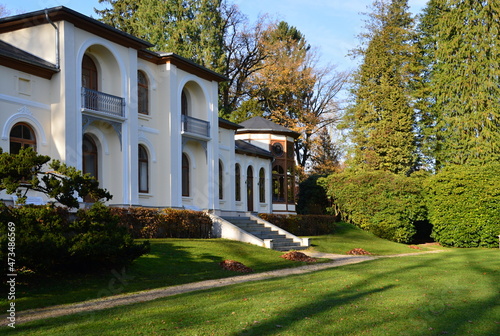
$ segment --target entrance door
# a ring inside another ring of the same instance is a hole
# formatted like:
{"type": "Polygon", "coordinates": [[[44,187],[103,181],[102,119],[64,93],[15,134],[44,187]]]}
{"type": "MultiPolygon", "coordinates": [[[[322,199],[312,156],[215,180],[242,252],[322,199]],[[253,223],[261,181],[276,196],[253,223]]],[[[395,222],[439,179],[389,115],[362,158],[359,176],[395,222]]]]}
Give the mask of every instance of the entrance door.
{"type": "Polygon", "coordinates": [[[252,166],[249,166],[247,170],[247,210],[249,211],[253,211],[254,209],[254,205],[253,207],[254,202],[254,198],[253,181],[253,170],[252,166]]]}

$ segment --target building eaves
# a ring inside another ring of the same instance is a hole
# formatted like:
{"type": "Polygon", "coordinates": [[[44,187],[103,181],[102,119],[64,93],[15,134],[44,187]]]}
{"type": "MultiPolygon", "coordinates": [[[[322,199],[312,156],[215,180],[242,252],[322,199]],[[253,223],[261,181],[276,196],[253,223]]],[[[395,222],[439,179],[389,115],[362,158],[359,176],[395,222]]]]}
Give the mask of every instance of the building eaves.
{"type": "Polygon", "coordinates": [[[73,24],[78,28],[92,33],[124,46],[133,48],[138,50],[154,46],[150,43],[99,21],[63,6],[59,6],[46,9],[17,15],[3,18],[0,18],[0,33],[9,32],[29,27],[32,27],[48,23],[46,16],[47,14],[52,22],[63,21],[67,21],[73,24]]]}
{"type": "Polygon", "coordinates": [[[250,143],[243,140],[235,140],[235,149],[236,153],[257,156],[266,159],[270,159],[274,158],[274,157],[271,152],[263,149],[250,143]]]}
{"type": "Polygon", "coordinates": [[[54,74],[60,70],[53,64],[39,57],[18,48],[10,44],[0,40],[0,65],[1,65],[48,79],[54,74]]]}
{"type": "Polygon", "coordinates": [[[228,129],[236,130],[242,128],[244,127],[240,125],[232,122],[223,118],[219,117],[219,127],[227,129],[228,129]]]}

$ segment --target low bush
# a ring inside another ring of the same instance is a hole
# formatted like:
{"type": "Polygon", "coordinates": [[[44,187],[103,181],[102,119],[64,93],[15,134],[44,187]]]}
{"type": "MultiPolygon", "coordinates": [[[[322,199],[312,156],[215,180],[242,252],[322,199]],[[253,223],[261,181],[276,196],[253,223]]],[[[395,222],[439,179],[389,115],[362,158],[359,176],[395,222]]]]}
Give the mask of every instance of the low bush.
{"type": "MultiPolygon", "coordinates": [[[[118,217],[111,214],[109,208],[100,203],[95,203],[89,210],[78,210],[71,220],[67,209],[51,205],[43,206],[28,205],[16,208],[0,205],[0,256],[3,261],[11,251],[7,249],[8,243],[9,222],[13,223],[15,238],[15,251],[16,269],[27,269],[39,274],[48,274],[53,271],[71,270],[94,270],[125,265],[149,250],[149,246],[147,242],[140,245],[134,244],[133,240],[127,230],[118,226],[118,217]]],[[[3,262],[1,267],[5,267],[7,262],[3,262]]]]}
{"type": "Polygon", "coordinates": [[[327,215],[281,215],[261,213],[259,217],[297,236],[314,236],[330,234],[335,231],[335,217],[327,215]]]}
{"type": "Polygon", "coordinates": [[[498,247],[498,235],[500,235],[500,164],[490,164],[476,167],[466,166],[449,166],[427,180],[425,184],[426,194],[426,202],[429,213],[429,219],[433,226],[432,236],[436,241],[445,246],[462,247],[498,247]]]}
{"type": "Polygon", "coordinates": [[[401,243],[410,243],[416,232],[415,224],[426,220],[426,209],[423,197],[422,178],[401,176],[389,172],[379,171],[362,172],[346,171],[338,174],[333,174],[320,181],[324,186],[333,203],[332,211],[341,215],[342,219],[370,232],[382,238],[401,243]]]}
{"type": "Polygon", "coordinates": [[[120,225],[127,228],[134,238],[200,238],[202,239],[211,238],[212,226],[212,222],[209,216],[202,212],[197,211],[173,209],[169,208],[164,209],[142,208],[138,207],[132,208],[116,208],[112,210],[114,214],[119,216],[120,225]]]}

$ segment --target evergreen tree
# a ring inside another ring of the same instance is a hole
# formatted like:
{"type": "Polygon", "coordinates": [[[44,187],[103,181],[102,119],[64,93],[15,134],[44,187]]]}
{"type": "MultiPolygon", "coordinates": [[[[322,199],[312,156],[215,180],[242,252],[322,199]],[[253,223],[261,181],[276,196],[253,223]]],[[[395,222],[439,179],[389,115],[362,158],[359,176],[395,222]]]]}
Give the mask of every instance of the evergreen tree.
{"type": "Polygon", "coordinates": [[[343,127],[350,128],[352,141],[354,145],[353,160],[354,165],[365,169],[390,171],[395,173],[408,174],[416,165],[415,122],[415,115],[410,97],[412,80],[416,72],[415,62],[416,52],[415,41],[414,21],[408,11],[407,0],[376,0],[373,5],[373,10],[367,22],[367,33],[361,36],[362,41],[368,44],[354,51],[354,56],[363,56],[363,62],[354,77],[353,90],[354,103],[348,110],[343,127]]]}
{"type": "Polygon", "coordinates": [[[499,126],[500,110],[500,44],[498,38],[500,31],[500,2],[489,0],[476,1],[450,0],[431,0],[426,7],[420,26],[424,65],[428,70],[422,80],[419,95],[421,128],[423,136],[422,148],[431,163],[438,169],[451,164],[481,165],[485,163],[500,160],[500,130],[499,126]]]}
{"type": "Polygon", "coordinates": [[[115,0],[99,0],[99,3],[109,3],[112,7],[96,11],[100,16],[101,21],[123,31],[143,39],[153,44],[155,51],[172,52],[189,59],[220,73],[224,72],[225,59],[223,30],[224,22],[221,13],[222,0],[115,0]]]}

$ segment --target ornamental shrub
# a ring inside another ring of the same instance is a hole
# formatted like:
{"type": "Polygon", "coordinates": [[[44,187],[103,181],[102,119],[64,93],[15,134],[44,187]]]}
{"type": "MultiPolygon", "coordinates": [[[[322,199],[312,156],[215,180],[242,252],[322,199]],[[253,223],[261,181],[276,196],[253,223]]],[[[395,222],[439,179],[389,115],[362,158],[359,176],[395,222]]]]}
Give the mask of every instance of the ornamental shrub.
{"type": "Polygon", "coordinates": [[[426,202],[429,213],[429,219],[433,226],[432,237],[441,244],[445,246],[462,247],[498,247],[498,235],[500,235],[500,164],[496,163],[482,166],[461,166],[455,165],[444,168],[438,173],[427,180],[425,184],[426,196],[426,202]]]}
{"type": "Polygon", "coordinates": [[[41,206],[29,205],[18,207],[8,207],[0,202],[0,258],[3,262],[1,267],[4,272],[8,250],[8,222],[14,223],[16,269],[28,269],[38,274],[48,274],[54,271],[79,270],[89,270],[123,266],[149,250],[149,242],[138,245],[134,243],[132,238],[126,229],[118,226],[118,217],[112,215],[109,208],[100,203],[95,203],[89,210],[79,210],[76,214],[69,214],[67,208],[57,207],[53,205],[47,205],[41,206]]]}
{"type": "Polygon", "coordinates": [[[384,171],[345,171],[320,180],[333,204],[330,211],[341,216],[343,220],[349,222],[382,238],[401,243],[410,243],[416,232],[415,223],[426,220],[426,210],[423,197],[422,178],[403,176],[384,171]]]}
{"type": "Polygon", "coordinates": [[[336,227],[335,225],[336,219],[334,216],[324,215],[279,215],[275,214],[261,213],[259,217],[297,236],[314,236],[330,234],[334,233],[336,227]]]}

